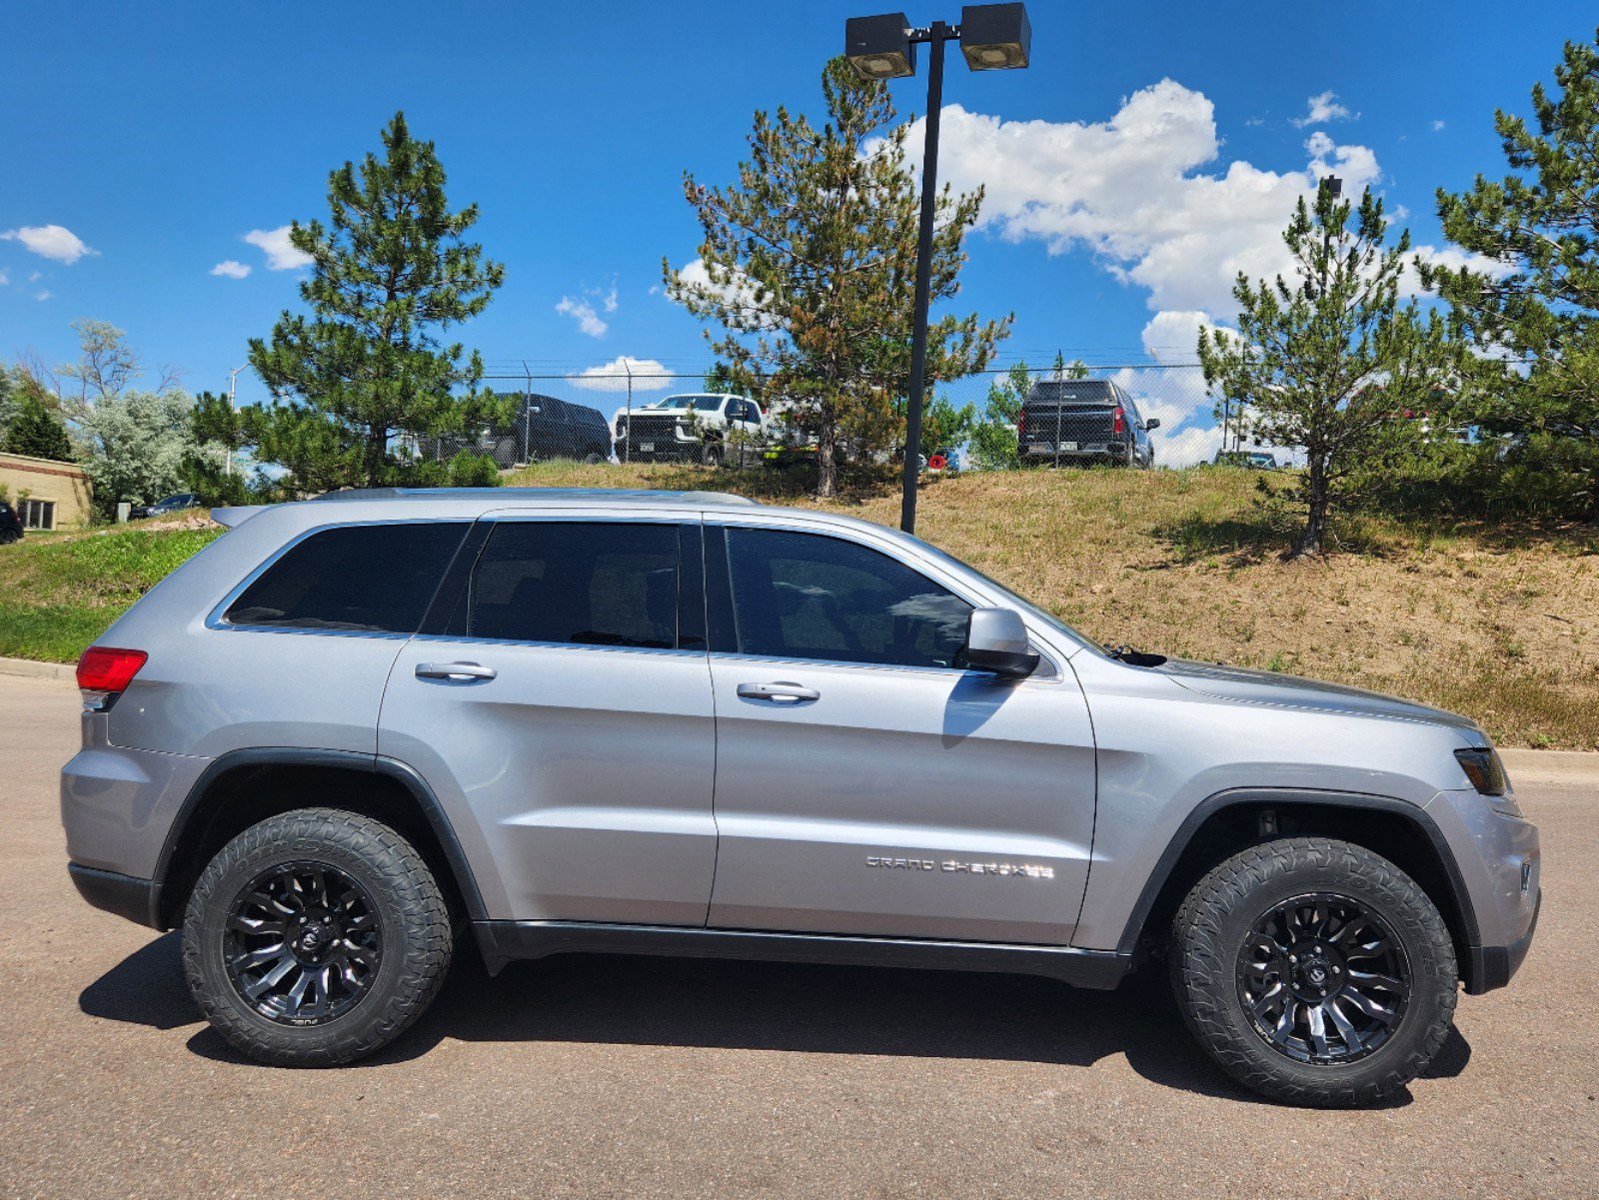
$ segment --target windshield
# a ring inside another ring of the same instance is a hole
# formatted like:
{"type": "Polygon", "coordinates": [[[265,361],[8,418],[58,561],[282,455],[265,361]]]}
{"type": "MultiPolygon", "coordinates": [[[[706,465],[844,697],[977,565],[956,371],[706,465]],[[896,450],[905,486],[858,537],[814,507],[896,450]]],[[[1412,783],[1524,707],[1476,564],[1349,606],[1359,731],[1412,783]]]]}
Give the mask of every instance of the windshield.
{"type": "Polygon", "coordinates": [[[714,395],[684,395],[682,396],[670,396],[649,406],[658,409],[674,409],[681,408],[701,412],[718,412],[725,401],[725,397],[714,395]]]}
{"type": "Polygon", "coordinates": [[[977,576],[1019,610],[1033,617],[1050,628],[1102,658],[1107,657],[1102,647],[1037,605],[1026,599],[980,570],[929,543],[922,542],[922,546],[936,557],[964,571],[977,576]]]}

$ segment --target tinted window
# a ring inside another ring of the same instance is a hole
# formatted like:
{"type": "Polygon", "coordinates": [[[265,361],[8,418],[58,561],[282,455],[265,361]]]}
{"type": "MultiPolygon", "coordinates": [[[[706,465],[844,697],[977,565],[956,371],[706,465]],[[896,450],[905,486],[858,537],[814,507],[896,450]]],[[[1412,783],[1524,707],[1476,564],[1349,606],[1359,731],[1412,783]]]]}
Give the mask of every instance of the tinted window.
{"type": "Polygon", "coordinates": [[[678,526],[666,524],[507,522],[496,525],[470,578],[466,602],[451,630],[463,636],[571,644],[669,648],[679,645],[677,625],[679,567],[678,526]]]}
{"type": "Polygon", "coordinates": [[[886,555],[860,545],[832,537],[764,530],[729,529],[726,536],[737,646],[742,653],[795,658],[925,667],[953,667],[964,645],[971,606],[941,586],[886,555]]]}
{"type": "Polygon", "coordinates": [[[315,533],[293,546],[243,591],[226,612],[225,619],[236,625],[412,633],[417,629],[436,588],[468,524],[435,522],[342,527],[315,533]]]}

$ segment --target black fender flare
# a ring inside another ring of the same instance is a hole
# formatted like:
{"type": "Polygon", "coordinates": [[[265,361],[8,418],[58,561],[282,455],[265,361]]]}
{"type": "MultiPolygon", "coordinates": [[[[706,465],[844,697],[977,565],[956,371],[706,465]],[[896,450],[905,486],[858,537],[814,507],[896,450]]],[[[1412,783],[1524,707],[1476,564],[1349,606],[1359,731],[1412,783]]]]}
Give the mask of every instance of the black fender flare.
{"type": "Polygon", "coordinates": [[[168,829],[153,874],[152,912],[162,912],[162,891],[167,879],[175,850],[205,795],[220,777],[237,769],[261,766],[301,766],[363,771],[397,780],[421,809],[442,851],[471,921],[485,920],[488,916],[473,871],[451,823],[434,791],[414,768],[398,759],[355,751],[285,747],[258,747],[228,751],[211,762],[190,789],[168,829]]]}
{"type": "Polygon", "coordinates": [[[1438,826],[1420,805],[1384,795],[1327,790],[1273,787],[1225,789],[1206,798],[1188,814],[1163,851],[1131,911],[1116,950],[1129,956],[1135,953],[1154,905],[1176,866],[1201,826],[1217,813],[1231,807],[1268,805],[1303,806],[1379,811],[1400,817],[1424,834],[1442,866],[1456,911],[1460,916],[1467,955],[1460,965],[1469,992],[1480,990],[1481,944],[1479,929],[1470,895],[1454,853],[1438,826]]]}

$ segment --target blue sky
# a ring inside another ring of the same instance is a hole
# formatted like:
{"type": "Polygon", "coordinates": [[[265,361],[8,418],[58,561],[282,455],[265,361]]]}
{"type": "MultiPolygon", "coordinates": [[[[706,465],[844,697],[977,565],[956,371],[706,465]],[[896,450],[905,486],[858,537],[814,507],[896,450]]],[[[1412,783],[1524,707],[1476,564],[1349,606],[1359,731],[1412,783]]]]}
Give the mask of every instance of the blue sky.
{"type": "MultiPolygon", "coordinates": [[[[507,269],[507,283],[484,315],[460,332],[490,360],[572,372],[630,356],[692,371],[707,362],[698,324],[657,294],[663,255],[678,267],[693,260],[697,230],[679,189],[684,168],[713,183],[731,178],[756,107],[818,108],[818,69],[841,46],[844,17],[880,8],[849,3],[324,4],[8,4],[8,56],[0,88],[0,356],[30,350],[52,363],[72,356],[71,320],[95,316],[122,326],[148,362],[181,368],[187,387],[218,389],[296,293],[297,270],[276,270],[246,235],[323,214],[327,171],[376,147],[378,130],[397,108],[440,149],[454,202],[481,204],[480,241],[507,269]],[[91,250],[70,263],[72,243],[18,233],[58,225],[91,250]],[[210,273],[229,260],[251,269],[243,279],[210,273]]],[[[1334,9],[1218,3],[1072,4],[1032,0],[1033,67],[974,76],[953,56],[946,91],[946,163],[959,182],[990,184],[990,221],[973,236],[961,304],[989,315],[1018,314],[1004,358],[1046,362],[1057,348],[1103,363],[1185,353],[1197,319],[1226,320],[1226,279],[1238,264],[1269,266],[1277,227],[1315,159],[1382,190],[1421,244],[1439,245],[1432,190],[1504,170],[1490,118],[1496,105],[1525,111],[1531,83],[1549,79],[1563,40],[1594,36],[1592,5],[1479,3],[1345,4],[1334,9]]],[[[921,110],[921,79],[894,84],[900,110],[921,110]]],[[[954,4],[906,11],[914,23],[959,14],[954,4]]],[[[246,373],[240,399],[264,394],[246,373]]]]}

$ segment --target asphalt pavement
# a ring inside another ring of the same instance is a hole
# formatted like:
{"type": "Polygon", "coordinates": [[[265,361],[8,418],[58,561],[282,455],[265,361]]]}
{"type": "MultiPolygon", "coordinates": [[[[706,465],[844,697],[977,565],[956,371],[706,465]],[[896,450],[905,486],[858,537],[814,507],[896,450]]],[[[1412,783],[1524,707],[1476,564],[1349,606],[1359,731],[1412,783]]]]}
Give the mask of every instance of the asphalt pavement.
{"type": "Polygon", "coordinates": [[[85,906],[67,880],[55,774],[76,749],[78,697],[70,682],[0,676],[0,1195],[96,1197],[380,1197],[753,1196],[1304,1197],[1599,1197],[1599,789],[1587,782],[1518,783],[1522,804],[1543,829],[1545,899],[1540,928],[1526,964],[1509,989],[1460,1001],[1456,1026],[1430,1072],[1384,1110],[1328,1113],[1273,1106],[1229,1084],[1192,1044],[1157,980],[1104,995],[1028,978],[822,967],[574,957],[514,966],[492,981],[467,953],[430,1015],[375,1061],[322,1072],[265,1068],[240,1059],[198,1018],[182,983],[176,933],[159,935],[85,906]]]}

